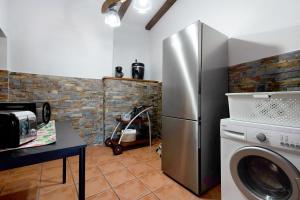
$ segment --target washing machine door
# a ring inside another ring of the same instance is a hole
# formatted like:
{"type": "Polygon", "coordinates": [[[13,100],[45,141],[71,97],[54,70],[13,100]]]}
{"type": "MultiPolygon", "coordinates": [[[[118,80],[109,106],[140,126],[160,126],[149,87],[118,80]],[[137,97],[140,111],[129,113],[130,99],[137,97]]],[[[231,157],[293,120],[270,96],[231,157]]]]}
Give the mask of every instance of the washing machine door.
{"type": "Polygon", "coordinates": [[[299,183],[300,172],[286,159],[280,155],[270,150],[259,147],[252,146],[250,147],[243,147],[235,152],[230,161],[230,168],[233,179],[235,183],[242,193],[250,200],[299,200],[299,183]]]}

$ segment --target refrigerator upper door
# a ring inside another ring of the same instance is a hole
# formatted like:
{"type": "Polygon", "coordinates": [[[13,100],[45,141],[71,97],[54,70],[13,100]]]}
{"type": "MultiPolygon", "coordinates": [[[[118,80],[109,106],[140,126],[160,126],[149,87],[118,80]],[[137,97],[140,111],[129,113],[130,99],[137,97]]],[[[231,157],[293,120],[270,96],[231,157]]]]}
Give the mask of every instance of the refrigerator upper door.
{"type": "Polygon", "coordinates": [[[162,146],[162,170],[168,175],[174,179],[181,184],[188,188],[195,193],[199,195],[199,165],[198,130],[198,126],[199,126],[197,121],[187,120],[180,119],[167,117],[162,117],[162,146]]]}
{"type": "Polygon", "coordinates": [[[201,60],[199,60],[200,50],[199,46],[201,41],[200,37],[201,31],[201,26],[200,22],[198,22],[189,26],[183,30],[171,36],[163,41],[163,75],[162,98],[163,102],[162,111],[164,116],[167,116],[185,119],[198,120],[198,114],[199,84],[200,66],[201,60]]]}

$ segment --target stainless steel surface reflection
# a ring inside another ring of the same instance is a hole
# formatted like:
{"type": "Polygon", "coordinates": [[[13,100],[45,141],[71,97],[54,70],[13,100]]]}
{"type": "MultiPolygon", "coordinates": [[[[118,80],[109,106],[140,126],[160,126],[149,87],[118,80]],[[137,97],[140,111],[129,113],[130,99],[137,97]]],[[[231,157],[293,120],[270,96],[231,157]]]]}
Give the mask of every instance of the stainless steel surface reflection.
{"type": "Polygon", "coordinates": [[[198,76],[200,68],[199,67],[199,56],[198,58],[199,51],[198,44],[199,40],[198,33],[199,35],[198,23],[196,23],[165,40],[163,46],[163,91],[163,112],[165,116],[196,120],[198,119],[198,106],[199,80],[198,76]]]}
{"type": "Polygon", "coordinates": [[[181,184],[197,194],[202,193],[220,182],[219,135],[219,123],[221,118],[227,117],[227,110],[225,93],[227,92],[227,37],[199,21],[163,40],[163,82],[162,95],[163,101],[162,136],[163,140],[162,153],[162,168],[165,173],[181,184]]]}
{"type": "Polygon", "coordinates": [[[198,144],[197,140],[198,136],[198,122],[189,120],[185,120],[167,117],[162,117],[162,122],[164,133],[162,136],[163,139],[162,168],[166,169],[166,173],[180,183],[184,183],[186,187],[187,187],[196,193],[199,191],[198,184],[199,179],[198,178],[198,166],[199,162],[198,157],[198,144]],[[169,149],[165,152],[164,149],[169,149]]]}

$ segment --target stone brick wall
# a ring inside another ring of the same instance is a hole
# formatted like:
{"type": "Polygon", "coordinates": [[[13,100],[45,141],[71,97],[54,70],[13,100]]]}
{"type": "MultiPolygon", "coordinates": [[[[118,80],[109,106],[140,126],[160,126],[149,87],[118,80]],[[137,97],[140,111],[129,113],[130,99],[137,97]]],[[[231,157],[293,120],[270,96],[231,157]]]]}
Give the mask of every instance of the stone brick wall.
{"type": "Polygon", "coordinates": [[[8,99],[8,71],[4,70],[0,70],[0,101],[7,101],[8,99]]]}
{"type": "Polygon", "coordinates": [[[258,60],[237,65],[229,67],[229,82],[230,92],[241,92],[282,91],[300,91],[300,51],[295,51],[293,52],[287,53],[258,60]]]}
{"type": "Polygon", "coordinates": [[[116,124],[115,118],[119,115],[126,113],[131,111],[134,106],[147,105],[153,105],[154,107],[151,117],[152,122],[153,132],[160,133],[161,127],[161,83],[153,81],[135,81],[123,79],[109,78],[103,78],[104,96],[105,101],[104,104],[104,116],[105,134],[105,138],[111,135],[114,127],[116,124]]]}
{"type": "Polygon", "coordinates": [[[100,143],[103,141],[102,120],[102,110],[103,96],[102,83],[100,79],[92,79],[74,78],[55,76],[42,75],[22,73],[10,72],[9,75],[9,93],[8,98],[10,102],[26,102],[47,101],[50,103],[52,110],[52,119],[59,121],[71,121],[73,127],[88,144],[100,143]]]}
{"type": "Polygon", "coordinates": [[[120,80],[116,79],[90,79],[55,76],[42,75],[4,71],[0,71],[0,102],[33,102],[48,101],[52,109],[52,119],[59,121],[71,121],[73,127],[84,140],[89,144],[99,144],[103,142],[104,132],[103,116],[105,116],[105,121],[106,133],[111,133],[115,120],[115,116],[131,110],[134,105],[154,105],[154,109],[152,114],[153,124],[153,130],[160,133],[161,122],[160,118],[161,110],[161,84],[153,81],[135,81],[123,79],[120,80]],[[104,106],[104,96],[106,97],[104,106]]]}

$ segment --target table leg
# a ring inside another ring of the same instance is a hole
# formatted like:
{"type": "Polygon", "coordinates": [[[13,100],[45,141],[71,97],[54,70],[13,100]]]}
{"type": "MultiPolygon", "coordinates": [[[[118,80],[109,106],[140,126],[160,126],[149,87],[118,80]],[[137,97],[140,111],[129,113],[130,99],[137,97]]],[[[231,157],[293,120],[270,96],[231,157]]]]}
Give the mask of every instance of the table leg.
{"type": "Polygon", "coordinates": [[[83,148],[80,150],[79,161],[79,200],[84,200],[85,198],[85,148],[83,148]]]}
{"type": "Polygon", "coordinates": [[[63,184],[67,183],[66,182],[66,157],[64,157],[63,160],[63,184]]]}

